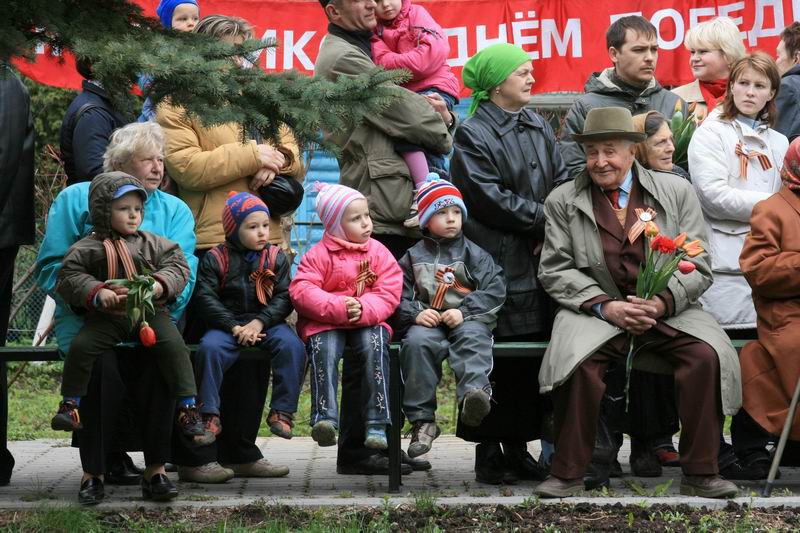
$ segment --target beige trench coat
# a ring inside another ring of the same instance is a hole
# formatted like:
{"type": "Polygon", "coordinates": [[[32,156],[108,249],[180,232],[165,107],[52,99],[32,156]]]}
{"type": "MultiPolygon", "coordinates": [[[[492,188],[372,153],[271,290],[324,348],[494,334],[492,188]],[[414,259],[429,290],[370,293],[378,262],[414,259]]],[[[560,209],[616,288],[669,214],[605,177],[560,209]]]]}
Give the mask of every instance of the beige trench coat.
{"type": "MultiPolygon", "coordinates": [[[[557,188],[548,197],[545,204],[546,225],[544,246],[539,269],[539,278],[543,286],[560,307],[556,316],[551,339],[539,375],[540,392],[546,393],[563,384],[578,366],[609,340],[623,332],[620,328],[580,311],[581,304],[596,296],[606,294],[615,299],[624,299],[614,283],[606,265],[591,202],[591,179],[585,170],[576,179],[557,188]]],[[[723,412],[727,415],[735,414],[741,406],[741,376],[737,354],[728,337],[711,315],[701,309],[697,299],[712,283],[709,257],[704,253],[692,259],[698,269],[687,276],[676,272],[668,284],[675,301],[675,315],[664,320],[667,325],[706,342],[717,351],[720,364],[720,382],[723,412]]],[[[686,231],[690,240],[700,239],[704,248],[708,242],[700,205],[690,183],[677,175],[647,170],[634,162],[634,171],[642,187],[643,201],[657,212],[655,221],[663,233],[671,237],[686,231]]],[[[655,355],[643,353],[637,355],[639,368],[655,371],[669,371],[669,366],[655,355]]]]}

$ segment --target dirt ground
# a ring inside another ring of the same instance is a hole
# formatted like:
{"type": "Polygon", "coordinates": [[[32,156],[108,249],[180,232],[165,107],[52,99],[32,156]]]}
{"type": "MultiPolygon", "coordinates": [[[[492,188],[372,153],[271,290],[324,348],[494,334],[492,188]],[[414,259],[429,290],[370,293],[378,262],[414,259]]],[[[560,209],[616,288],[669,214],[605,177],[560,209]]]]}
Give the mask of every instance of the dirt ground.
{"type": "Polygon", "coordinates": [[[724,510],[712,511],[682,505],[673,507],[662,505],[643,506],[545,505],[533,500],[517,506],[441,506],[430,500],[407,505],[366,508],[335,508],[313,509],[259,503],[231,509],[209,508],[193,508],[141,509],[126,511],[94,511],[75,508],[21,512],[0,512],[0,527],[4,531],[84,531],[229,531],[233,530],[300,531],[516,531],[522,532],[623,531],[800,531],[800,510],[789,508],[752,509],[731,503],[724,510]]]}

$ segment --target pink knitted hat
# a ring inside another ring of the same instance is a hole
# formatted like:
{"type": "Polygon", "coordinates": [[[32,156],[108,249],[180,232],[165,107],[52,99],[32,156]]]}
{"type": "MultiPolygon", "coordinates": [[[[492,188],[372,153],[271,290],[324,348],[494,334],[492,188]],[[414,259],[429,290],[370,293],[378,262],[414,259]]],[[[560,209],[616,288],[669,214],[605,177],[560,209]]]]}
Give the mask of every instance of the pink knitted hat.
{"type": "Polygon", "coordinates": [[[316,201],[316,210],[325,227],[326,232],[333,236],[343,240],[347,240],[345,234],[341,226],[341,219],[345,210],[350,203],[356,200],[362,199],[366,199],[361,193],[356,190],[343,185],[331,184],[326,184],[318,182],[313,186],[318,193],[316,201]]]}

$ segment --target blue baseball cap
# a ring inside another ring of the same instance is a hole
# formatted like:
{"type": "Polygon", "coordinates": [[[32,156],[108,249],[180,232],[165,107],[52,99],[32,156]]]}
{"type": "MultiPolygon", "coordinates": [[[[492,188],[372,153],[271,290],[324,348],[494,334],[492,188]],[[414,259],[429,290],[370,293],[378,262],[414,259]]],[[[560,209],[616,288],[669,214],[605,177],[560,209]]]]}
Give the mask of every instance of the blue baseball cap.
{"type": "Polygon", "coordinates": [[[147,199],[147,193],[145,189],[141,187],[130,184],[124,184],[117,189],[113,194],[112,199],[117,199],[121,197],[130,192],[138,192],[141,197],[144,203],[147,199]]]}

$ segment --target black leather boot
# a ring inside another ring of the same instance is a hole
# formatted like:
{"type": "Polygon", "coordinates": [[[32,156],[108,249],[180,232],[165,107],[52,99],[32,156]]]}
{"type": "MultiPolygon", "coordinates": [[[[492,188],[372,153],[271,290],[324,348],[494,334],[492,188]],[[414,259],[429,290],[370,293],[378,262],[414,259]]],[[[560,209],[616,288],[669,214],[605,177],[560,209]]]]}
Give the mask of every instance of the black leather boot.
{"type": "Polygon", "coordinates": [[[508,443],[504,442],[502,445],[506,468],[512,472],[518,479],[543,481],[548,475],[547,471],[541,467],[528,451],[526,443],[508,443]]]}
{"type": "Polygon", "coordinates": [[[475,449],[475,477],[477,482],[495,485],[498,485],[506,481],[505,463],[503,453],[500,444],[496,442],[478,443],[475,449]]]}

